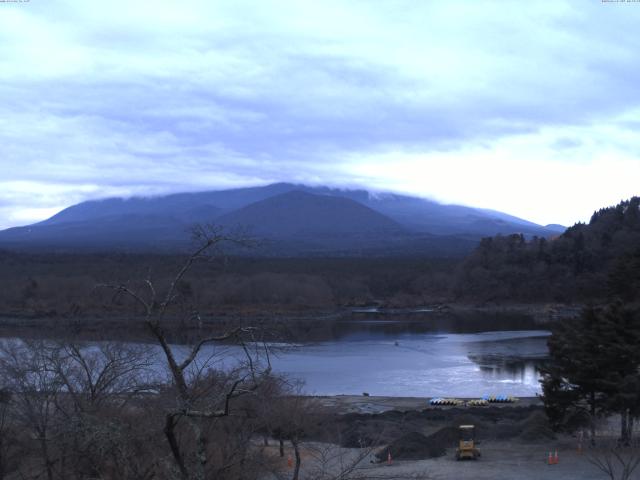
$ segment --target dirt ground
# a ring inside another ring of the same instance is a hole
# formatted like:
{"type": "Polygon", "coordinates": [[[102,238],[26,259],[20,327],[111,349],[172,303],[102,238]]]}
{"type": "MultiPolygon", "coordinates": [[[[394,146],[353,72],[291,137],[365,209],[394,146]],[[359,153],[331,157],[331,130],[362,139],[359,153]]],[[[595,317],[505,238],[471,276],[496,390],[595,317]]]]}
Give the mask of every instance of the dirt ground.
{"type": "MultiPolygon", "coordinates": [[[[555,435],[549,426],[538,398],[523,399],[515,404],[500,404],[487,407],[430,407],[426,398],[341,396],[318,398],[320,402],[339,411],[330,424],[340,435],[335,440],[321,441],[310,439],[303,443],[302,456],[301,480],[335,479],[335,473],[359,460],[357,468],[343,478],[356,479],[384,479],[527,480],[563,479],[597,480],[609,478],[589,461],[589,456],[597,453],[592,451],[578,452],[577,439],[570,435],[555,435]],[[462,423],[475,423],[481,458],[475,461],[455,461],[458,432],[457,425],[462,423]],[[374,439],[367,448],[349,448],[356,446],[354,439],[374,439]],[[548,465],[548,454],[558,450],[559,464],[548,465]],[[395,452],[390,466],[386,461],[388,451],[395,452]]],[[[282,462],[281,478],[290,478],[286,459],[294,454],[287,444],[287,452],[282,462]]],[[[631,479],[640,480],[640,468],[631,479]]]]}
{"type": "MultiPolygon", "coordinates": [[[[448,449],[446,456],[425,460],[393,461],[391,465],[384,463],[370,463],[375,460],[373,453],[369,454],[353,472],[351,478],[362,480],[371,478],[395,480],[418,478],[426,480],[555,480],[563,479],[578,480],[606,480],[606,476],[588,461],[588,454],[578,454],[572,439],[566,438],[550,443],[526,443],[499,441],[483,442],[479,447],[482,454],[481,458],[475,461],[455,461],[453,449],[448,449]],[[549,449],[558,450],[559,463],[555,465],[547,465],[549,449]]],[[[330,457],[337,463],[344,465],[357,458],[360,452],[358,449],[341,449],[335,446],[327,446],[321,447],[317,445],[306,445],[303,451],[301,480],[314,480],[321,478],[331,478],[331,475],[324,477],[318,475],[319,471],[335,470],[335,465],[320,464],[330,457]]],[[[285,459],[294,452],[287,446],[282,464],[282,478],[286,478],[288,468],[285,459]]],[[[630,478],[640,480],[640,472],[630,478]]]]}
{"type": "Polygon", "coordinates": [[[478,461],[456,461],[451,448],[445,456],[427,460],[397,461],[390,466],[369,464],[371,466],[362,472],[370,475],[395,477],[407,475],[424,474],[429,478],[437,479],[476,480],[495,480],[500,479],[521,480],[570,479],[593,480],[606,478],[598,469],[591,465],[584,455],[578,455],[577,450],[566,443],[534,444],[514,442],[492,441],[479,445],[482,456],[478,461]],[[555,465],[547,465],[548,453],[550,449],[559,451],[559,463],[555,465]]]}

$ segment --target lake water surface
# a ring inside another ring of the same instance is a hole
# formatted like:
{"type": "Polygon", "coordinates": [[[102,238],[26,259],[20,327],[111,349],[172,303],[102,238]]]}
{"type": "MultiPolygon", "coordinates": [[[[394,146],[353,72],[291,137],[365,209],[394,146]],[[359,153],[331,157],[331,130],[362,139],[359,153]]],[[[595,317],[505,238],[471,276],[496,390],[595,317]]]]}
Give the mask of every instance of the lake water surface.
{"type": "Polygon", "coordinates": [[[310,394],[324,395],[368,393],[372,395],[407,396],[456,396],[469,397],[487,394],[503,394],[519,396],[533,396],[540,391],[536,365],[547,356],[546,340],[549,332],[539,331],[503,331],[466,334],[446,333],[402,334],[391,336],[348,337],[337,340],[296,347],[278,355],[273,361],[274,370],[305,381],[305,391],[310,394]]]}
{"type": "MultiPolygon", "coordinates": [[[[309,394],[321,395],[362,394],[396,396],[449,396],[472,397],[501,394],[519,396],[535,396],[540,390],[537,367],[548,355],[546,343],[549,331],[528,329],[487,331],[451,328],[449,333],[442,325],[435,331],[425,327],[423,323],[380,320],[359,320],[334,326],[334,338],[310,343],[292,344],[274,354],[272,364],[274,371],[304,381],[303,390],[309,394]]],[[[241,354],[236,347],[226,347],[228,353],[241,354]]]]}
{"type": "MultiPolygon", "coordinates": [[[[290,340],[274,350],[271,360],[273,371],[304,382],[303,392],[316,395],[363,394],[393,396],[443,396],[476,397],[487,395],[533,396],[540,392],[539,377],[537,367],[548,355],[546,343],[549,331],[540,330],[532,319],[473,315],[469,317],[442,316],[420,313],[419,317],[410,316],[409,320],[386,316],[380,317],[364,312],[366,317],[334,322],[318,321],[312,329],[307,323],[298,326],[290,340]]],[[[200,359],[217,359],[219,367],[229,367],[244,355],[240,346],[220,345],[207,345],[201,352],[200,359]]],[[[157,373],[165,372],[163,355],[157,346],[147,344],[156,355],[155,368],[157,373]]],[[[177,358],[186,356],[188,347],[175,345],[177,358]]]]}

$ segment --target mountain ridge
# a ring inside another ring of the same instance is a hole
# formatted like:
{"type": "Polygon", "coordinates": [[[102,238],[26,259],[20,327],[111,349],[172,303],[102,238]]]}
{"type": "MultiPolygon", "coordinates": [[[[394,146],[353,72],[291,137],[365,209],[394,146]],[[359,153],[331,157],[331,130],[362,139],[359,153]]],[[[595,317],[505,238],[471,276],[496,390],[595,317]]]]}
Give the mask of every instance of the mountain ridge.
{"type": "Polygon", "coordinates": [[[184,248],[188,244],[186,232],[193,223],[217,223],[227,227],[251,226],[255,234],[273,240],[272,245],[282,243],[291,254],[302,254],[306,251],[347,254],[351,251],[401,252],[424,251],[423,243],[438,251],[451,251],[451,245],[457,245],[453,250],[466,252],[483,237],[498,234],[522,233],[528,236],[550,236],[559,234],[557,228],[547,228],[517,217],[499,212],[455,205],[443,205],[430,200],[387,192],[373,193],[366,190],[354,190],[281,183],[266,186],[176,194],[154,197],[111,198],[82,202],[67,208],[40,223],[0,231],[0,247],[28,249],[151,249],[168,250],[184,248]]]}

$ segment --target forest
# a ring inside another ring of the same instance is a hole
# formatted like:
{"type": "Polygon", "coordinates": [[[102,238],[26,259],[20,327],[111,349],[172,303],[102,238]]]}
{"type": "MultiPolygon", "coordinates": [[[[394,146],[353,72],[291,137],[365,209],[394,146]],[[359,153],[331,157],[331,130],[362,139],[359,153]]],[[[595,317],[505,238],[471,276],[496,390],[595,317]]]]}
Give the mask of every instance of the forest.
{"type": "MultiPolygon", "coordinates": [[[[594,213],[588,224],[578,223],[556,238],[525,237],[519,234],[484,238],[469,256],[463,259],[418,257],[356,258],[216,257],[195,266],[191,278],[182,282],[178,288],[205,313],[324,312],[352,306],[377,305],[389,307],[408,307],[442,303],[482,305],[518,303],[580,303],[605,301],[612,281],[625,285],[629,292],[637,291],[638,281],[626,278],[637,269],[640,259],[640,199],[636,197],[594,213]]],[[[3,306],[2,315],[16,314],[45,317],[70,317],[82,315],[106,315],[104,294],[95,291],[94,285],[105,282],[126,282],[148,277],[160,282],[168,280],[182,260],[180,255],[100,254],[31,254],[0,251],[0,302],[3,306]]]]}
{"type": "MultiPolygon", "coordinates": [[[[315,313],[344,307],[370,304],[402,306],[439,302],[486,304],[505,302],[575,302],[593,304],[577,318],[556,323],[549,343],[551,359],[543,369],[543,403],[552,426],[562,432],[590,424],[595,442],[595,419],[615,415],[621,417],[620,440],[631,446],[640,395],[638,342],[640,338],[640,241],[640,199],[635,198],[595,213],[588,224],[578,224],[556,239],[525,238],[520,235],[489,237],[465,260],[417,258],[369,259],[225,258],[214,249],[226,239],[222,235],[203,236],[204,244],[189,257],[145,255],[31,255],[3,252],[0,258],[3,288],[0,292],[6,320],[19,313],[33,318],[106,320],[112,318],[126,318],[130,329],[135,321],[148,340],[134,346],[121,342],[103,342],[89,349],[73,328],[58,340],[4,340],[0,347],[0,479],[26,475],[41,478],[112,478],[129,479],[180,478],[184,480],[258,478],[267,471],[281,477],[285,444],[291,458],[284,477],[297,479],[303,462],[300,443],[322,442],[335,449],[354,435],[349,426],[336,427],[335,414],[298,393],[296,384],[271,372],[272,343],[282,339],[269,325],[250,323],[257,311],[315,313]],[[218,367],[225,354],[200,362],[198,354],[209,343],[241,345],[245,354],[230,370],[218,367]],[[203,318],[227,312],[247,320],[240,324],[218,322],[218,329],[203,328],[203,318]],[[171,332],[178,326],[186,335],[176,348],[171,332]],[[273,455],[268,443],[277,441],[280,454],[273,455]]],[[[344,460],[336,450],[321,452],[310,468],[319,468],[312,478],[327,480],[358,478],[360,461],[381,445],[381,440],[367,440],[359,457],[344,460]]]]}
{"type": "Polygon", "coordinates": [[[477,249],[463,261],[454,281],[454,298],[484,301],[546,302],[572,303],[597,302],[605,299],[610,291],[611,282],[626,283],[625,290],[634,291],[638,285],[637,278],[629,280],[622,278],[637,272],[640,259],[640,197],[634,197],[615,206],[602,209],[594,213],[588,224],[578,223],[556,238],[549,239],[534,237],[528,241],[521,235],[498,236],[483,239],[477,249]]]}

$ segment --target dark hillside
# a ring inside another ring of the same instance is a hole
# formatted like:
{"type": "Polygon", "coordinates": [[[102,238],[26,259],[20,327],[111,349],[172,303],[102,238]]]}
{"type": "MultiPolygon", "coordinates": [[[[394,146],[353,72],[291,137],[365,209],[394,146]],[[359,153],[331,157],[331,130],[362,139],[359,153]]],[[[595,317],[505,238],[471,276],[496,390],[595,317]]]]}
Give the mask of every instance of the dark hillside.
{"type": "Polygon", "coordinates": [[[301,191],[291,191],[252,204],[219,218],[218,222],[223,225],[236,226],[246,226],[257,235],[278,238],[302,237],[322,235],[359,235],[400,233],[404,230],[399,224],[387,217],[365,206],[347,198],[313,194],[301,191]]]}
{"type": "Polygon", "coordinates": [[[483,239],[478,247],[463,263],[455,289],[457,297],[485,301],[595,301],[609,295],[609,275],[616,271],[621,271],[637,257],[640,247],[640,197],[634,197],[615,206],[602,209],[594,213],[588,224],[578,223],[555,239],[534,238],[528,242],[522,235],[499,236],[483,239]]]}
{"type": "Polygon", "coordinates": [[[31,225],[0,231],[0,247],[31,252],[102,252],[173,253],[185,251],[189,244],[187,231],[195,224],[221,223],[226,225],[251,227],[253,235],[276,241],[262,243],[262,248],[253,254],[268,256],[363,256],[416,255],[461,257],[469,252],[484,235],[522,233],[528,237],[534,235],[549,236],[557,231],[503,213],[455,205],[444,205],[426,199],[395,194],[279,183],[266,186],[150,197],[116,198],[87,201],[67,208],[47,220],[31,225]]]}

